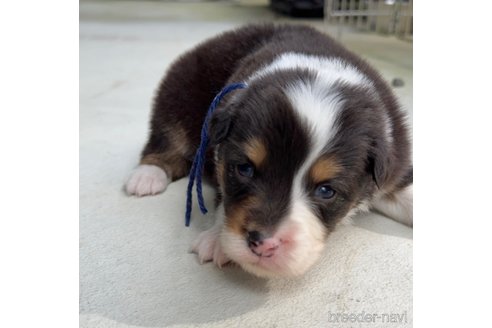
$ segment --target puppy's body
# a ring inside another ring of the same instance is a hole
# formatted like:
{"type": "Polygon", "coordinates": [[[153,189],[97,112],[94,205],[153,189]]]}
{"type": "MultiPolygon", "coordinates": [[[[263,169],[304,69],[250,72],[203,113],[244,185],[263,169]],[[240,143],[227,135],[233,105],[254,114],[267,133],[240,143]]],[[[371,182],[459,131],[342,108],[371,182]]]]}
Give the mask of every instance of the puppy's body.
{"type": "Polygon", "coordinates": [[[232,259],[247,270],[261,276],[286,276],[302,274],[316,261],[322,251],[325,239],[340,221],[372,206],[399,221],[412,225],[412,169],[409,138],[404,116],[390,88],[370,66],[327,36],[309,27],[263,25],[246,27],[223,34],[200,45],[177,60],[171,67],[160,86],[155,99],[149,140],[143,151],[140,165],[127,183],[128,194],[144,195],[162,192],[168,183],[187,175],[200,140],[200,132],[207,109],[214,97],[225,85],[235,82],[247,82],[247,88],[235,91],[224,98],[213,116],[210,129],[211,145],[207,155],[205,173],[217,182],[221,202],[218,207],[216,224],[212,229],[200,235],[193,247],[202,261],[212,260],[220,265],[232,259]]]}

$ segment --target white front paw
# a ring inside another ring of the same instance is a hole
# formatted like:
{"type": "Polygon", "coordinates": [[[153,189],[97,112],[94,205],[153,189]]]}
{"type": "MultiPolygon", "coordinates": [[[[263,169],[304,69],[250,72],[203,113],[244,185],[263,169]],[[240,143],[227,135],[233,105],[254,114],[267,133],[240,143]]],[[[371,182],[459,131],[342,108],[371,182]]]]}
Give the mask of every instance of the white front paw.
{"type": "Polygon", "coordinates": [[[130,195],[135,195],[139,196],[152,195],[157,194],[165,190],[169,182],[167,175],[164,170],[154,165],[148,165],[144,164],[138,166],[134,171],[126,184],[126,192],[130,195]]]}
{"type": "Polygon", "coordinates": [[[199,234],[192,246],[191,251],[197,254],[200,262],[202,265],[204,262],[213,261],[218,267],[222,267],[226,263],[230,261],[224,253],[223,253],[219,239],[220,231],[218,227],[214,226],[214,227],[210,229],[199,234]]]}

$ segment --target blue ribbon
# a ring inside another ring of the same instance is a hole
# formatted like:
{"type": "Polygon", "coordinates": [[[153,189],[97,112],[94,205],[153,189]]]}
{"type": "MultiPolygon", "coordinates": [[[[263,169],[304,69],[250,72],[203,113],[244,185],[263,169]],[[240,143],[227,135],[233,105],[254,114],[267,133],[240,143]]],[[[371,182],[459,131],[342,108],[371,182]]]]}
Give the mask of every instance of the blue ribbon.
{"type": "Polygon", "coordinates": [[[202,176],[205,160],[205,156],[208,144],[208,130],[209,122],[213,113],[223,97],[230,92],[237,89],[241,89],[247,86],[245,83],[234,83],[228,85],[221,90],[215,97],[209,108],[202,127],[201,134],[201,142],[196,152],[189,176],[189,181],[187,191],[186,211],[185,218],[185,225],[188,226],[190,225],[192,206],[192,191],[195,180],[196,180],[196,185],[198,201],[200,209],[203,214],[208,213],[204,203],[202,192],[202,176]]]}

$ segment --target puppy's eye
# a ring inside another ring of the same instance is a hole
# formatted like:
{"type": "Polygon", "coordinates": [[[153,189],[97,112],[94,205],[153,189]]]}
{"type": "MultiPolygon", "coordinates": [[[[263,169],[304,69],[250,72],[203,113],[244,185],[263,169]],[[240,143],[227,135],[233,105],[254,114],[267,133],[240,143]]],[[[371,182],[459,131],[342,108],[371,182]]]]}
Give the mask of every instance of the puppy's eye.
{"type": "Polygon", "coordinates": [[[327,184],[323,184],[323,185],[318,186],[315,192],[315,195],[318,197],[325,199],[330,199],[334,196],[336,192],[335,191],[331,186],[327,184]]]}
{"type": "Polygon", "coordinates": [[[239,175],[250,178],[253,177],[254,173],[254,166],[248,163],[243,163],[245,164],[240,164],[236,165],[236,169],[239,175]]]}

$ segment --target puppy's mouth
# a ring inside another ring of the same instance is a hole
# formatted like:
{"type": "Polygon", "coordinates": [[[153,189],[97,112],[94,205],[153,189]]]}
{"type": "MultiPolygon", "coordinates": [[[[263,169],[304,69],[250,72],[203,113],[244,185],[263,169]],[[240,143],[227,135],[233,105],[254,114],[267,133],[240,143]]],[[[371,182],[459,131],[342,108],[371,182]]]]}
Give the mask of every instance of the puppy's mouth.
{"type": "Polygon", "coordinates": [[[320,255],[324,245],[324,240],[318,240],[309,234],[303,227],[298,225],[294,222],[289,222],[276,231],[275,233],[270,235],[257,231],[251,231],[241,234],[226,228],[222,231],[220,240],[223,252],[232,260],[238,264],[244,269],[258,276],[267,278],[282,277],[294,277],[304,274],[316,261],[320,255]]]}
{"type": "Polygon", "coordinates": [[[244,236],[236,234],[226,229],[222,234],[220,240],[224,253],[235,262],[245,269],[245,270],[262,277],[268,277],[288,275],[284,268],[288,265],[284,259],[288,257],[289,251],[289,244],[286,240],[275,237],[270,237],[260,241],[253,242],[244,236]]]}

